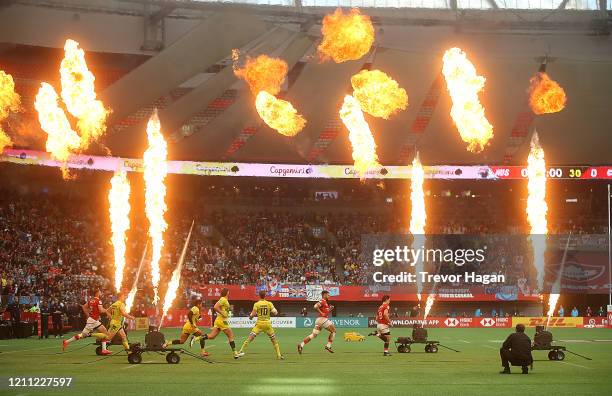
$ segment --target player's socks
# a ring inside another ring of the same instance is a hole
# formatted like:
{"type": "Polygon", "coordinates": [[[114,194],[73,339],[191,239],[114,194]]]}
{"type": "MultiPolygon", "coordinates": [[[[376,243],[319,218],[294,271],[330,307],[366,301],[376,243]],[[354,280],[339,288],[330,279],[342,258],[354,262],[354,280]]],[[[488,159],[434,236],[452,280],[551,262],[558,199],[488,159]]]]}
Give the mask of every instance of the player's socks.
{"type": "Polygon", "coordinates": [[[280,349],[280,346],[278,342],[276,341],[272,343],[277,356],[277,358],[281,359],[282,357],[280,349]]]}
{"type": "Polygon", "coordinates": [[[174,340],[170,343],[173,345],[177,345],[181,344],[181,341],[178,339],[174,340]]]}
{"type": "Polygon", "coordinates": [[[129,349],[129,345],[127,341],[122,341],[122,344],[125,350],[128,351],[129,351],[130,347],[129,349]]]}
{"type": "Polygon", "coordinates": [[[329,334],[328,339],[327,347],[330,349],[335,337],[335,332],[333,332],[329,334]]]}
{"type": "Polygon", "coordinates": [[[80,334],[78,334],[66,340],[66,342],[67,344],[72,342],[75,341],[79,340],[81,338],[80,334]]]}
{"type": "Polygon", "coordinates": [[[105,333],[101,333],[97,332],[99,333],[92,333],[91,335],[99,340],[103,340],[107,338],[107,335],[105,333]]]}
{"type": "Polygon", "coordinates": [[[240,353],[242,353],[246,351],[250,343],[250,342],[247,338],[243,343],[239,352],[240,353]]]}
{"type": "Polygon", "coordinates": [[[102,341],[101,343],[102,347],[102,350],[107,350],[107,343],[106,341],[102,341]]]}

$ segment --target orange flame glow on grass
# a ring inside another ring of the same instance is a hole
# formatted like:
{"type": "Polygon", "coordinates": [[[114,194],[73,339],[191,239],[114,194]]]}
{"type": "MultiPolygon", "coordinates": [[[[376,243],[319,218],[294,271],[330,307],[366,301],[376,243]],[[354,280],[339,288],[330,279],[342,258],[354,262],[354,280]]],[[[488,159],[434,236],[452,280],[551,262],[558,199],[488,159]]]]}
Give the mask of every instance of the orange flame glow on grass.
{"type": "Polygon", "coordinates": [[[144,166],[145,194],[145,212],[149,222],[149,234],[152,244],[151,273],[152,281],[154,292],[154,302],[156,305],[159,299],[158,293],[158,289],[160,278],[160,262],[162,249],[164,245],[163,235],[167,228],[167,224],[164,217],[167,208],[165,200],[166,192],[165,180],[168,172],[167,157],[167,144],[161,132],[161,126],[156,109],[148,122],[146,130],[148,138],[148,147],[144,154],[143,160],[144,166]]]}
{"type": "Polygon", "coordinates": [[[443,59],[443,74],[446,80],[447,87],[452,100],[451,116],[464,142],[468,143],[468,150],[475,153],[481,152],[493,136],[493,128],[485,116],[484,109],[479,100],[478,94],[484,87],[486,79],[477,75],[475,67],[467,58],[465,53],[460,48],[451,48],[445,52],[443,59]]]}
{"type": "MultiPolygon", "coordinates": [[[[426,220],[425,199],[423,187],[424,181],[424,170],[417,152],[412,164],[411,183],[411,216],[409,228],[410,232],[413,236],[412,249],[415,251],[425,246],[425,230],[426,220]]],[[[417,277],[417,296],[419,301],[421,300],[422,282],[419,275],[423,270],[423,262],[422,258],[418,258],[414,264],[417,277]]]]}
{"type": "Polygon", "coordinates": [[[79,45],[76,41],[68,39],[64,45],[65,54],[60,67],[60,71],[62,90],[61,95],[67,109],[72,115],[78,119],[77,124],[77,128],[80,133],[81,139],[80,149],[85,149],[89,146],[91,142],[95,141],[105,132],[106,128],[105,122],[109,112],[104,106],[101,101],[96,99],[96,95],[94,83],[95,79],[94,75],[88,70],[84,51],[77,46],[79,45]]]}
{"type": "Polygon", "coordinates": [[[4,148],[12,144],[11,139],[2,128],[1,123],[8,118],[10,112],[16,112],[20,110],[20,97],[15,90],[15,85],[12,76],[0,70],[0,154],[4,149],[4,148]]]}
{"type": "Polygon", "coordinates": [[[538,115],[558,112],[564,109],[567,100],[565,92],[561,86],[555,81],[550,78],[546,72],[539,72],[530,80],[529,95],[529,103],[533,112],[538,115]]]}
{"type": "Polygon", "coordinates": [[[270,127],[285,136],[294,136],[304,128],[306,121],[302,115],[298,114],[290,102],[279,99],[265,91],[260,91],[256,98],[256,108],[259,115],[264,122],[270,127]]]}
{"type": "Polygon", "coordinates": [[[528,156],[527,176],[528,178],[528,194],[526,211],[527,215],[527,219],[531,227],[530,234],[530,239],[533,251],[533,260],[537,275],[537,282],[540,292],[543,288],[544,282],[544,274],[546,243],[545,235],[548,233],[546,216],[548,208],[546,201],[546,165],[544,155],[544,151],[539,142],[537,132],[534,132],[530,145],[530,152],[528,156]]]}
{"type": "Polygon", "coordinates": [[[354,160],[354,167],[363,181],[367,172],[380,166],[376,152],[376,143],[357,100],[352,95],[346,95],[342,106],[339,112],[340,117],[346,127],[349,131],[349,139],[353,148],[352,156],[354,160]]]}
{"type": "Polygon", "coordinates": [[[266,55],[260,55],[255,58],[248,57],[243,67],[237,67],[237,50],[234,54],[234,72],[236,76],[246,81],[250,88],[253,95],[257,95],[261,91],[265,91],[272,95],[276,95],[280,92],[282,84],[288,72],[288,66],[286,62],[279,58],[273,58],[266,55]]]}
{"type": "Polygon", "coordinates": [[[50,84],[43,82],[39,90],[35,100],[34,107],[38,113],[38,117],[41,127],[48,135],[46,143],[46,150],[51,154],[52,158],[65,163],[71,153],[79,147],[80,143],[80,136],[73,130],[67,117],[63,110],[58,106],[58,96],[55,90],[50,84]]]}
{"type": "Polygon", "coordinates": [[[362,70],[351,78],[351,82],[353,89],[353,96],[359,101],[361,109],[365,112],[373,116],[387,119],[398,111],[406,109],[408,102],[408,97],[405,89],[399,87],[399,84],[389,76],[380,70],[362,70]]]}
{"type": "Polygon", "coordinates": [[[115,274],[115,288],[118,293],[121,289],[126,260],[125,256],[126,250],[127,231],[130,227],[130,205],[129,201],[130,193],[130,184],[125,171],[116,171],[111,180],[111,188],[108,195],[109,203],[109,211],[112,235],[111,240],[114,250],[115,274]]]}
{"type": "Polygon", "coordinates": [[[346,14],[338,7],[333,14],[328,14],[323,18],[321,31],[323,38],[318,48],[319,56],[324,61],[330,59],[337,63],[359,59],[367,54],[374,42],[375,31],[372,23],[369,17],[361,14],[359,10],[355,8],[351,10],[346,14]]]}
{"type": "Polygon", "coordinates": [[[194,222],[192,224],[184,244],[177,266],[173,272],[165,295],[164,300],[162,312],[162,318],[160,321],[159,327],[161,328],[165,316],[168,311],[171,307],[176,297],[177,291],[180,285],[181,273],[189,242],[191,238],[194,222]]]}

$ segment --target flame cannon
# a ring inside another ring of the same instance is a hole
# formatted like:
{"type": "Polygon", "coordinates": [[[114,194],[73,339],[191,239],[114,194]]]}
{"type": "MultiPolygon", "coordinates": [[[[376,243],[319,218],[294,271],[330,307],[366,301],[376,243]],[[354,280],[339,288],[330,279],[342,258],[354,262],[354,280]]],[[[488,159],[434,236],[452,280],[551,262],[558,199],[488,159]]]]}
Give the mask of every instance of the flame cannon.
{"type": "Polygon", "coordinates": [[[440,346],[456,352],[460,352],[458,351],[443,345],[438,341],[428,340],[428,334],[427,329],[424,328],[422,324],[416,323],[413,325],[412,336],[410,337],[398,337],[396,341],[394,342],[397,349],[398,353],[411,353],[411,344],[425,344],[425,353],[437,353],[440,346]]]}
{"type": "Polygon", "coordinates": [[[142,353],[156,353],[160,355],[164,355],[168,364],[178,364],[181,359],[181,353],[204,361],[212,364],[212,362],[189,351],[182,348],[164,348],[165,338],[164,334],[157,330],[156,326],[149,326],[149,330],[145,337],[145,343],[144,347],[141,343],[136,343],[130,346],[130,352],[128,355],[128,362],[131,364],[138,364],[142,363],[142,353]]]}
{"type": "Polygon", "coordinates": [[[565,352],[567,352],[583,358],[587,360],[592,360],[592,359],[582,355],[575,353],[571,351],[567,350],[565,346],[557,345],[553,345],[553,337],[552,332],[548,331],[543,325],[538,325],[535,332],[532,350],[544,350],[548,351],[548,360],[561,361],[565,359],[565,352]]]}

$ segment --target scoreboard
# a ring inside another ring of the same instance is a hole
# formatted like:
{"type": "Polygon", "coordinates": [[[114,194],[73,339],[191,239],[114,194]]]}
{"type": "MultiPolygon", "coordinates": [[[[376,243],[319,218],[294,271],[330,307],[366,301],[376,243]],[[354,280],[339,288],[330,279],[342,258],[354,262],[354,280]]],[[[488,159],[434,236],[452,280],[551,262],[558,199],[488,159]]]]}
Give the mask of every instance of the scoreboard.
{"type": "MultiPolygon", "coordinates": [[[[547,178],[552,179],[580,179],[603,180],[608,180],[612,179],[612,166],[551,166],[547,168],[547,178]]],[[[496,179],[527,179],[527,167],[517,166],[490,166],[491,171],[496,179]]]]}

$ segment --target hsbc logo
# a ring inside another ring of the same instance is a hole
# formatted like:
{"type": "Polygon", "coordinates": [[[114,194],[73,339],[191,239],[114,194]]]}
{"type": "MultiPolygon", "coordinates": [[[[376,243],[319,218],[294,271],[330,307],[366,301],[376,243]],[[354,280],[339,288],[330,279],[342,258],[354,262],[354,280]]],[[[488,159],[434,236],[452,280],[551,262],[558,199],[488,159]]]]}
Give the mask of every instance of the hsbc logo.
{"type": "Polygon", "coordinates": [[[447,318],[444,322],[447,327],[455,327],[459,325],[459,320],[455,318],[447,318]]]}
{"type": "Polygon", "coordinates": [[[480,322],[482,326],[486,327],[490,327],[495,325],[495,319],[493,318],[483,318],[480,322]]]}

